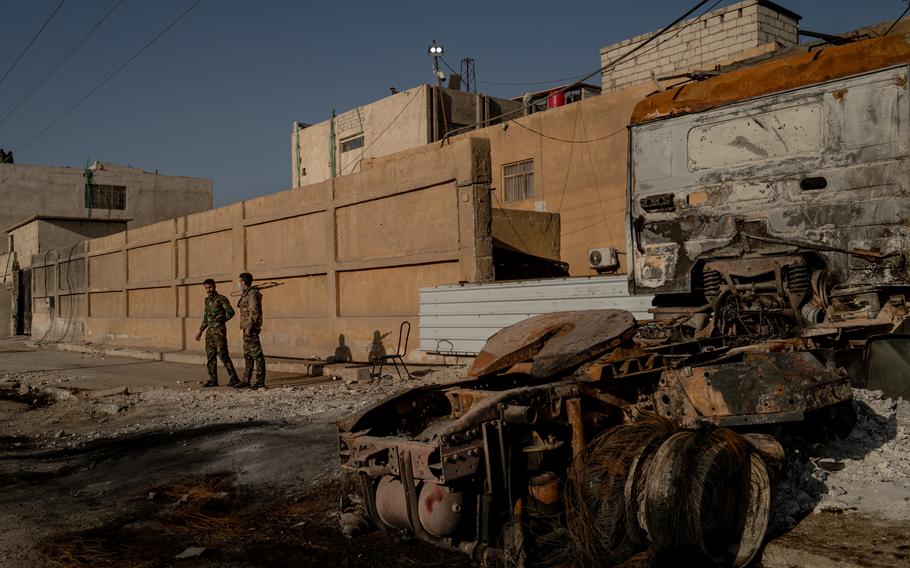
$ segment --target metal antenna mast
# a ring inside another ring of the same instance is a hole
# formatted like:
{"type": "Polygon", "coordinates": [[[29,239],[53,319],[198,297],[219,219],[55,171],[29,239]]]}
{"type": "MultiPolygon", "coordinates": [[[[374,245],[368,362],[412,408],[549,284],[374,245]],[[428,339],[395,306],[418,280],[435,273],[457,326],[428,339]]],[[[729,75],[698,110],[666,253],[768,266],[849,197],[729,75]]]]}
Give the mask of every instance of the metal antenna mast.
{"type": "Polygon", "coordinates": [[[468,57],[461,60],[461,66],[460,75],[461,75],[465,91],[470,92],[477,93],[477,88],[475,72],[475,59],[468,57]]]}

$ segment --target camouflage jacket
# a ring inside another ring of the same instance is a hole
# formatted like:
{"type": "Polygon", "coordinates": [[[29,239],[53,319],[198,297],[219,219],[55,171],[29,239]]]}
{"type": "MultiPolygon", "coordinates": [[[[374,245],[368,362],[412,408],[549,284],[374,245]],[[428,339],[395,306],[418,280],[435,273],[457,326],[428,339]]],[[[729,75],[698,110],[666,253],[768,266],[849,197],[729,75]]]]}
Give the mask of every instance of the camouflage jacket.
{"type": "Polygon", "coordinates": [[[241,295],[237,305],[240,311],[240,325],[242,330],[260,330],[262,325],[262,294],[258,289],[250,288],[241,295]]]}
{"type": "Polygon", "coordinates": [[[206,296],[204,304],[204,314],[202,324],[200,329],[205,329],[216,325],[223,324],[232,318],[236,314],[231,306],[227,297],[216,292],[213,296],[206,296]]]}

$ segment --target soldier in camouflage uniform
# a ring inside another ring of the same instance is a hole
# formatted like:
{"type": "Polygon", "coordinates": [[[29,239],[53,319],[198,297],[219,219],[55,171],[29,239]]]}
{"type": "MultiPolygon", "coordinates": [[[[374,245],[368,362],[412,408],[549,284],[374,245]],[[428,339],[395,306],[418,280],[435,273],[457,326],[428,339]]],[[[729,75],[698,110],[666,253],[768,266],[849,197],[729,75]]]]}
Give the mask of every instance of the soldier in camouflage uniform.
{"type": "Polygon", "coordinates": [[[260,291],[252,286],[253,278],[250,273],[241,273],[239,277],[239,284],[241,291],[241,296],[237,303],[241,316],[241,328],[243,332],[243,340],[245,367],[244,372],[244,380],[247,385],[252,380],[254,365],[256,370],[255,382],[250,385],[254,388],[265,388],[265,360],[259,336],[262,324],[262,295],[260,291]]]}
{"type": "Polygon", "coordinates": [[[232,318],[235,313],[226,297],[216,291],[216,285],[213,279],[206,279],[203,284],[207,294],[204,306],[204,315],[201,327],[196,335],[196,341],[200,340],[205,331],[205,345],[207,360],[207,368],[210,379],[204,386],[211,387],[218,385],[217,374],[217,359],[220,358],[228,374],[230,386],[239,386],[240,382],[231,360],[228,348],[226,322],[232,318]]]}

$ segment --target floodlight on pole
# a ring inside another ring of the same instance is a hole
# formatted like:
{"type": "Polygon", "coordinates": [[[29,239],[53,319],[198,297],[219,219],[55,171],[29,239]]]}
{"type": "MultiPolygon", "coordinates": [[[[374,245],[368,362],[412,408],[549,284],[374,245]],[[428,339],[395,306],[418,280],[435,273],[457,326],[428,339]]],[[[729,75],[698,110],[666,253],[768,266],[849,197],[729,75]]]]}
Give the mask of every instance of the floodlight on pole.
{"type": "Polygon", "coordinates": [[[436,40],[432,40],[431,44],[428,48],[428,55],[433,58],[433,75],[437,78],[440,88],[445,77],[443,72],[439,68],[439,58],[443,55],[444,51],[443,46],[437,44],[436,40]]]}

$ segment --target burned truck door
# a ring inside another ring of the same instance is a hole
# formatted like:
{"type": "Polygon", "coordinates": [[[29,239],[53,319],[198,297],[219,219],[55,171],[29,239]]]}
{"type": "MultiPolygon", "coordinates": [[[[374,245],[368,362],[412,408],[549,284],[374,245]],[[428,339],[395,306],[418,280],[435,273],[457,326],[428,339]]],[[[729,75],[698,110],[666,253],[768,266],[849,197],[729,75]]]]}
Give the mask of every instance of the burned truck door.
{"type": "Polygon", "coordinates": [[[823,251],[833,286],[864,286],[871,280],[880,285],[903,284],[907,281],[906,257],[910,230],[907,225],[910,107],[908,103],[908,67],[900,66],[718,107],[712,110],[634,125],[630,129],[630,154],[628,242],[631,271],[630,286],[633,294],[688,293],[702,285],[697,272],[700,259],[739,257],[764,244],[765,248],[805,245],[804,249],[823,251]],[[866,256],[849,251],[872,251],[866,256]]]}

